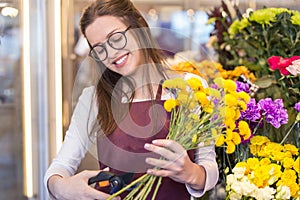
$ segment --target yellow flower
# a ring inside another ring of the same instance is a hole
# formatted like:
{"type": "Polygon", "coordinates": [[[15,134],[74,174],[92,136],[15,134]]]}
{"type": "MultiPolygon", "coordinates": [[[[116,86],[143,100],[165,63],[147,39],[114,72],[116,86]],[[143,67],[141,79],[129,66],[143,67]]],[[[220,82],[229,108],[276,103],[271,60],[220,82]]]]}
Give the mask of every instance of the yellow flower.
{"type": "Polygon", "coordinates": [[[249,167],[245,161],[243,162],[239,162],[234,166],[237,167],[245,167],[246,168],[245,175],[248,175],[251,171],[249,167]]]}
{"type": "Polygon", "coordinates": [[[197,134],[194,134],[192,138],[192,143],[196,143],[198,138],[197,134]]]}
{"type": "Polygon", "coordinates": [[[294,170],[290,169],[285,169],[282,173],[280,178],[282,182],[282,184],[286,185],[290,185],[291,183],[295,183],[297,179],[296,172],[294,170]]]}
{"type": "Polygon", "coordinates": [[[237,132],[233,132],[233,134],[232,141],[233,141],[235,145],[237,145],[241,143],[241,139],[239,134],[237,132]]]}
{"type": "Polygon", "coordinates": [[[227,128],[226,133],[226,140],[228,141],[232,140],[233,134],[232,130],[228,130],[227,128]]]}
{"type": "Polygon", "coordinates": [[[269,143],[270,141],[267,137],[258,135],[253,137],[252,137],[250,141],[251,144],[260,146],[264,144],[269,143]]]}
{"type": "Polygon", "coordinates": [[[299,156],[298,156],[293,165],[293,169],[298,173],[298,177],[300,175],[299,168],[300,168],[299,164],[300,166],[300,161],[299,156]]]}
{"type": "Polygon", "coordinates": [[[211,132],[213,137],[216,137],[218,135],[218,131],[214,128],[211,128],[211,132]]]}
{"type": "Polygon", "coordinates": [[[219,92],[218,90],[213,88],[209,88],[209,92],[210,96],[217,98],[220,98],[221,96],[220,90],[219,92]]]}
{"type": "Polygon", "coordinates": [[[208,105],[201,105],[203,106],[203,110],[207,113],[212,113],[214,108],[214,104],[210,102],[208,105]]]}
{"type": "Polygon", "coordinates": [[[250,169],[254,170],[260,166],[260,164],[258,158],[257,158],[253,157],[255,158],[248,158],[247,163],[247,165],[250,169]]]}
{"type": "Polygon", "coordinates": [[[291,17],[291,20],[292,24],[300,26],[300,13],[298,13],[294,15],[291,17]]]}
{"type": "Polygon", "coordinates": [[[219,87],[217,88],[223,88],[224,84],[224,79],[219,77],[214,79],[214,83],[219,87]]]}
{"type": "Polygon", "coordinates": [[[271,162],[269,158],[264,158],[260,160],[260,165],[269,165],[271,162]]]}
{"type": "Polygon", "coordinates": [[[178,95],[176,99],[179,103],[180,104],[187,104],[190,99],[188,95],[189,94],[181,93],[182,92],[178,93],[178,95]]]}
{"type": "Polygon", "coordinates": [[[243,121],[239,121],[238,126],[240,134],[241,135],[244,137],[244,141],[245,140],[249,139],[251,135],[251,131],[247,122],[243,121]]]}
{"type": "Polygon", "coordinates": [[[242,101],[238,101],[238,105],[242,111],[246,111],[247,107],[246,103],[242,101]]]}
{"type": "Polygon", "coordinates": [[[176,78],[172,79],[169,79],[164,81],[162,86],[164,87],[162,88],[177,88],[184,91],[185,89],[186,91],[187,83],[181,78],[176,78]]]}
{"type": "Polygon", "coordinates": [[[226,94],[225,97],[225,105],[228,106],[237,106],[237,99],[234,95],[230,94],[226,94]]]}
{"type": "Polygon", "coordinates": [[[252,173],[253,178],[252,181],[257,187],[262,188],[268,185],[268,182],[270,177],[269,172],[266,166],[259,167],[259,166],[255,168],[252,173]]]}
{"type": "Polygon", "coordinates": [[[197,122],[200,120],[199,117],[200,116],[194,113],[190,113],[189,115],[189,119],[190,118],[197,122]]]}
{"type": "Polygon", "coordinates": [[[225,119],[225,122],[224,122],[226,126],[226,129],[234,130],[236,127],[235,121],[234,120],[230,118],[231,119],[225,119]]]}
{"type": "Polygon", "coordinates": [[[292,158],[286,157],[283,159],[283,167],[287,169],[289,169],[293,167],[294,161],[292,158]]]}
{"type": "Polygon", "coordinates": [[[226,147],[226,153],[229,154],[233,153],[235,150],[235,144],[231,141],[226,141],[227,146],[226,147]]]}
{"type": "Polygon", "coordinates": [[[250,21],[254,21],[260,24],[270,24],[271,22],[275,22],[276,20],[276,14],[275,12],[268,9],[260,9],[262,10],[257,10],[250,15],[249,19],[250,21]]]}
{"type": "Polygon", "coordinates": [[[196,98],[202,106],[205,106],[209,104],[209,99],[208,101],[206,93],[202,92],[195,92],[195,96],[196,98]]]}
{"type": "Polygon", "coordinates": [[[167,112],[172,112],[170,111],[178,105],[178,104],[177,100],[173,99],[169,99],[164,102],[164,107],[167,112]]]}
{"type": "Polygon", "coordinates": [[[270,163],[272,164],[268,165],[269,170],[268,170],[270,175],[275,176],[277,179],[281,177],[282,174],[281,167],[280,165],[274,163],[270,163]]]}
{"type": "Polygon", "coordinates": [[[284,146],[284,150],[287,151],[291,152],[292,155],[296,155],[297,156],[299,154],[298,149],[297,147],[291,144],[285,144],[284,146]]]}
{"type": "Polygon", "coordinates": [[[236,91],[237,87],[236,82],[232,80],[226,79],[228,80],[224,80],[224,89],[227,91],[232,92],[236,91]]]}
{"type": "Polygon", "coordinates": [[[250,95],[247,93],[243,91],[239,92],[238,93],[239,98],[240,98],[246,103],[248,103],[250,100],[250,95]]]}
{"type": "Polygon", "coordinates": [[[216,140],[215,145],[218,147],[222,146],[224,144],[225,140],[225,138],[223,134],[219,135],[219,136],[216,140]]]}
{"type": "Polygon", "coordinates": [[[191,78],[187,80],[188,85],[189,85],[192,90],[197,91],[203,90],[203,88],[201,80],[197,78],[191,78]]]}

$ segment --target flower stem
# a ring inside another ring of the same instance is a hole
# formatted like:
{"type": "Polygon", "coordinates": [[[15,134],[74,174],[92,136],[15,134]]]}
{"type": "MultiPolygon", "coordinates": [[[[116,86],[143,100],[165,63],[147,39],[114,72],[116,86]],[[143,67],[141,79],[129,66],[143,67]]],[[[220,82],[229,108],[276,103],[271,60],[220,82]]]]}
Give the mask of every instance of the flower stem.
{"type": "Polygon", "coordinates": [[[287,138],[291,132],[293,128],[297,123],[297,121],[295,121],[285,136],[280,143],[282,145],[287,138]]]}
{"type": "Polygon", "coordinates": [[[155,200],[155,198],[157,194],[158,190],[162,180],[162,177],[159,177],[157,184],[152,197],[152,200],[155,200]]]}
{"type": "Polygon", "coordinates": [[[119,195],[131,187],[140,182],[145,178],[148,178],[146,177],[150,175],[148,174],[146,174],[142,176],[137,179],[126,186],[117,192],[110,196],[107,200],[111,200],[115,197],[119,195]]]}

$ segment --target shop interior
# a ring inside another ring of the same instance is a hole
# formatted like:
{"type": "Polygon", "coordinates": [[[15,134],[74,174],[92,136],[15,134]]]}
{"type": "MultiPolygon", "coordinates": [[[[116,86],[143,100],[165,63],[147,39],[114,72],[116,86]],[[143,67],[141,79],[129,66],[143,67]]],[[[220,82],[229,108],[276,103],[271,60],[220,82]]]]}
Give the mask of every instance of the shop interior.
{"type": "MultiPolygon", "coordinates": [[[[47,194],[43,184],[43,174],[59,149],[63,140],[64,134],[68,128],[74,107],[83,88],[90,84],[90,75],[87,69],[88,62],[87,57],[89,47],[79,31],[78,24],[82,10],[90,0],[65,0],[61,1],[37,0],[28,1],[24,0],[1,0],[0,5],[0,181],[0,199],[46,199],[47,194]]],[[[210,38],[210,33],[213,29],[212,25],[207,25],[208,15],[207,13],[215,7],[221,5],[221,0],[131,0],[136,4],[147,20],[160,46],[168,51],[171,59],[178,55],[200,60],[209,57],[214,60],[215,53],[207,46],[210,38]]],[[[266,7],[283,7],[300,10],[299,0],[226,0],[237,5],[245,12],[248,8],[255,9],[266,7]]],[[[88,154],[78,170],[97,168],[97,160],[88,154]]]]}

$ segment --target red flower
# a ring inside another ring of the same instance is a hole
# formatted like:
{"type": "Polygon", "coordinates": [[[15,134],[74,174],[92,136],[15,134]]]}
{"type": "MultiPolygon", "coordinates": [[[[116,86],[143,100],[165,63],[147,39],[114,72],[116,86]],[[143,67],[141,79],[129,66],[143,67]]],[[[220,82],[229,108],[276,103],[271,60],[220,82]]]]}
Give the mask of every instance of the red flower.
{"type": "Polygon", "coordinates": [[[292,65],[292,60],[288,58],[285,58],[281,60],[277,65],[277,66],[279,70],[282,75],[286,75],[285,76],[290,74],[290,72],[285,69],[288,67],[291,63],[292,65]]]}
{"type": "Polygon", "coordinates": [[[291,59],[291,62],[295,60],[296,60],[300,59],[300,56],[293,56],[289,59],[291,59]]]}
{"type": "Polygon", "coordinates": [[[274,70],[278,69],[278,67],[277,66],[281,59],[281,57],[279,56],[272,56],[270,57],[269,57],[267,61],[271,69],[274,70]]]}
{"type": "Polygon", "coordinates": [[[300,56],[293,56],[290,58],[283,58],[279,56],[271,56],[267,61],[271,69],[274,70],[278,69],[279,70],[281,74],[285,76],[290,74],[291,73],[287,70],[285,69],[290,65],[291,65],[294,60],[296,60],[300,59],[300,56]]]}

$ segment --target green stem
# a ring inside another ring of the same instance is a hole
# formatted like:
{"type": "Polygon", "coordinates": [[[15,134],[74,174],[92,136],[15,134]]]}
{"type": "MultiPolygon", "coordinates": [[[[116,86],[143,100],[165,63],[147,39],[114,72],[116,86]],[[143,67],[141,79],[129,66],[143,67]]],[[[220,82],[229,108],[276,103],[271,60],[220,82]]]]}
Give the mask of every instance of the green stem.
{"type": "Polygon", "coordinates": [[[107,200],[111,200],[115,197],[120,195],[120,194],[124,192],[131,187],[140,182],[145,178],[148,178],[146,177],[150,175],[148,174],[146,174],[140,177],[134,181],[132,182],[128,185],[123,188],[109,197],[107,200]]]}
{"type": "Polygon", "coordinates": [[[157,184],[152,197],[152,200],[154,200],[156,196],[162,180],[162,177],[159,177],[157,184]]]}
{"type": "Polygon", "coordinates": [[[282,145],[287,138],[291,132],[293,128],[297,123],[297,121],[295,121],[285,136],[280,143],[282,145]]]}

